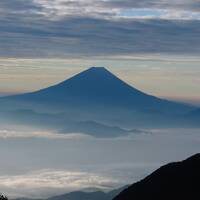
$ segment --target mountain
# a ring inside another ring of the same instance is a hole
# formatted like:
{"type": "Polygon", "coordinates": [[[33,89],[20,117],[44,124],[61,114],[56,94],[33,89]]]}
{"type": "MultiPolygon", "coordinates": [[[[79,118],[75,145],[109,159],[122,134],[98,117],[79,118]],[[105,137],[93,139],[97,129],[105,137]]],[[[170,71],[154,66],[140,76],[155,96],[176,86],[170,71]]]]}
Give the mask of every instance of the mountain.
{"type": "Polygon", "coordinates": [[[200,126],[200,107],[199,109],[195,109],[187,113],[180,117],[183,119],[181,121],[183,122],[182,125],[183,123],[182,127],[184,128],[185,126],[188,127],[190,126],[192,128],[194,127],[199,128],[200,126]]]}
{"type": "Polygon", "coordinates": [[[57,196],[46,199],[49,200],[111,200],[117,195],[124,189],[128,187],[126,186],[115,190],[113,190],[109,192],[98,191],[90,192],[78,191],[69,193],[62,195],[57,196]]]}
{"type": "Polygon", "coordinates": [[[162,167],[151,174],[141,181],[134,184],[119,194],[114,200],[147,200],[145,199],[152,200],[173,200],[177,199],[180,200],[199,199],[200,195],[200,189],[199,191],[200,181],[200,154],[197,154],[181,162],[177,162],[168,164],[162,167]]]}
{"type": "Polygon", "coordinates": [[[110,126],[98,123],[94,121],[81,121],[83,122],[79,122],[71,124],[70,124],[64,129],[59,132],[62,133],[83,133],[99,138],[103,137],[104,138],[108,137],[113,137],[126,136],[130,134],[131,133],[137,133],[141,131],[137,130],[126,130],[116,126],[110,126]]]}
{"type": "MultiPolygon", "coordinates": [[[[99,138],[111,138],[115,137],[126,136],[132,133],[135,134],[146,133],[150,133],[149,131],[145,131],[137,129],[133,129],[129,130],[121,128],[117,126],[111,126],[103,124],[98,122],[92,121],[76,121],[72,120],[69,116],[64,113],[53,114],[45,113],[38,113],[34,111],[30,110],[15,110],[17,111],[13,111],[3,112],[4,118],[9,118],[12,123],[12,125],[23,124],[23,123],[27,125],[28,126],[35,126],[33,127],[38,128],[41,130],[53,130],[58,133],[66,134],[75,133],[80,133],[99,138]]],[[[5,120],[1,120],[0,125],[1,125],[5,124],[5,120]]]]}
{"type": "Polygon", "coordinates": [[[146,94],[127,84],[114,75],[106,69],[102,67],[92,67],[87,70],[80,73],[65,81],[58,84],[42,90],[26,94],[12,96],[2,98],[8,101],[23,102],[48,105],[56,105],[56,107],[65,107],[76,106],[80,107],[82,106],[88,108],[93,107],[98,108],[111,107],[127,109],[139,110],[155,112],[185,112],[191,109],[191,107],[186,105],[165,100],[146,94]]]}
{"type": "Polygon", "coordinates": [[[105,193],[101,191],[92,192],[88,192],[76,191],[78,192],[73,192],[66,194],[50,198],[47,200],[111,200],[111,198],[105,193]]]}
{"type": "Polygon", "coordinates": [[[124,186],[124,187],[109,191],[110,192],[104,192],[100,190],[95,191],[91,192],[79,191],[72,192],[65,194],[57,196],[52,197],[47,199],[48,200],[111,200],[117,195],[129,186],[124,186]]]}
{"type": "Polygon", "coordinates": [[[200,120],[200,108],[198,109],[196,109],[186,114],[186,117],[195,118],[199,118],[200,120]]]}
{"type": "MultiPolygon", "coordinates": [[[[100,190],[97,189],[96,191],[87,192],[85,191],[77,191],[71,192],[64,194],[56,196],[51,197],[47,199],[37,199],[40,200],[111,200],[122,191],[129,186],[124,186],[124,187],[109,191],[110,192],[104,192],[100,190]]],[[[24,198],[19,198],[17,199],[14,200],[32,200],[34,199],[24,198]]]]}
{"type": "MultiPolygon", "coordinates": [[[[183,124],[178,120],[179,115],[189,112],[195,108],[191,106],[162,99],[147,94],[129,85],[120,79],[103,67],[92,67],[58,84],[35,92],[0,98],[0,111],[2,111],[31,110],[38,113],[47,113],[48,115],[60,113],[65,113],[66,119],[66,123],[71,120],[77,122],[88,121],[92,121],[113,127],[117,126],[128,129],[138,128],[166,126],[177,126],[183,124]]],[[[66,130],[71,128],[60,127],[61,130],[66,130]]],[[[58,121],[57,128],[60,124],[58,121]]],[[[61,117],[60,121],[64,121],[61,117]]],[[[94,122],[92,128],[95,125],[94,122]]]]}

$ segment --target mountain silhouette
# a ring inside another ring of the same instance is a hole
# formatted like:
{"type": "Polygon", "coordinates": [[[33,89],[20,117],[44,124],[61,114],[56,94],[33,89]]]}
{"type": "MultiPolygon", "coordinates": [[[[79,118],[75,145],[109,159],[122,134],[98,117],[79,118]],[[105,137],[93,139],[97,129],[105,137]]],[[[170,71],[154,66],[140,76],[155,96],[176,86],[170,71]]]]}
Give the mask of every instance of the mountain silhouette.
{"type": "Polygon", "coordinates": [[[54,197],[47,199],[50,200],[111,200],[111,198],[105,193],[101,191],[91,192],[86,192],[79,191],[75,192],[72,192],[67,194],[54,197]]]}
{"type": "Polygon", "coordinates": [[[200,198],[200,192],[199,188],[200,184],[200,154],[197,154],[181,162],[177,162],[168,164],[162,167],[151,174],[141,181],[134,184],[119,194],[114,200],[147,200],[145,199],[152,200],[187,200],[191,199],[194,200],[200,198]]]}
{"type": "Polygon", "coordinates": [[[49,200],[111,200],[122,191],[128,187],[129,186],[124,186],[124,187],[109,191],[110,192],[104,192],[100,190],[95,191],[91,192],[79,191],[71,192],[66,194],[60,195],[46,199],[49,200]]]}
{"type": "Polygon", "coordinates": [[[186,114],[187,117],[195,118],[199,118],[200,120],[200,108],[198,109],[196,109],[186,114]]]}
{"type": "MultiPolygon", "coordinates": [[[[12,121],[12,125],[23,124],[27,125],[28,126],[33,126],[38,128],[41,130],[50,130],[55,130],[55,132],[64,134],[79,133],[80,133],[98,138],[111,138],[123,136],[127,136],[131,134],[139,134],[143,133],[147,134],[151,132],[137,129],[124,129],[117,126],[111,126],[97,122],[93,121],[78,121],[72,120],[69,116],[64,113],[53,114],[45,113],[38,113],[31,110],[18,110],[14,111],[0,113],[4,115],[4,118],[8,118],[12,121]]],[[[5,121],[1,120],[0,125],[5,123],[5,121]]]]}
{"type": "MultiPolygon", "coordinates": [[[[125,186],[114,190],[108,191],[110,192],[105,192],[94,188],[94,191],[77,191],[71,192],[64,194],[55,196],[45,199],[36,199],[39,200],[111,200],[122,191],[128,187],[129,186],[125,186]]],[[[14,200],[32,200],[34,199],[26,198],[18,198],[14,200]]]]}
{"type": "MultiPolygon", "coordinates": [[[[184,104],[165,100],[145,93],[129,85],[103,67],[92,67],[56,85],[34,92],[0,98],[0,111],[31,110],[38,113],[48,113],[48,115],[55,113],[65,113],[65,121],[72,121],[80,122],[85,121],[92,121],[111,126],[112,127],[118,126],[127,129],[157,127],[179,126],[183,124],[179,116],[187,113],[195,109],[194,107],[184,104]]],[[[57,121],[63,121],[62,118],[55,120],[58,122],[57,127],[61,124],[57,121]]],[[[61,130],[66,130],[70,128],[60,127],[61,130]]],[[[183,123],[187,125],[187,121],[183,123]]],[[[199,123],[195,123],[196,126],[199,123]]]]}
{"type": "Polygon", "coordinates": [[[57,107],[73,107],[78,108],[82,106],[86,109],[90,109],[91,107],[100,108],[108,108],[127,109],[140,110],[152,112],[165,112],[169,113],[173,112],[185,112],[192,109],[191,107],[186,105],[165,100],[146,94],[129,85],[121,80],[103,67],[92,67],[72,77],[65,81],[53,86],[35,92],[19,95],[4,98],[4,99],[25,102],[42,104],[49,105],[53,105],[57,107]]]}

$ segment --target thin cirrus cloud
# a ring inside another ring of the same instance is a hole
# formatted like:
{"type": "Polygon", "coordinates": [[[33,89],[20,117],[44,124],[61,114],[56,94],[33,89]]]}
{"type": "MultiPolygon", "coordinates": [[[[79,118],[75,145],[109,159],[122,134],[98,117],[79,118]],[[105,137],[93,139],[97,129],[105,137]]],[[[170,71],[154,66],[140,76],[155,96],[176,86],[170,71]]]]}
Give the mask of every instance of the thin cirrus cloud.
{"type": "Polygon", "coordinates": [[[1,0],[0,5],[0,57],[68,57],[68,58],[104,56],[121,56],[137,54],[176,54],[199,55],[200,51],[200,39],[199,41],[200,28],[199,1],[174,1],[173,4],[168,1],[148,1],[144,0],[140,1],[120,0],[103,0],[99,1],[93,0],[57,0],[53,1],[45,0],[15,0],[11,1],[1,0]]]}

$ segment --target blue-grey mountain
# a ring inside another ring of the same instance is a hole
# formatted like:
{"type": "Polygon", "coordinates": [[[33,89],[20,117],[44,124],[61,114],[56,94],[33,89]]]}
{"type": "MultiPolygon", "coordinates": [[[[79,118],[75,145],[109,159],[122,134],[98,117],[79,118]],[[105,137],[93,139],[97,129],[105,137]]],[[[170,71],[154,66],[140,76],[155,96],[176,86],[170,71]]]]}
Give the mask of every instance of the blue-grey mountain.
{"type": "Polygon", "coordinates": [[[93,67],[63,82],[45,89],[36,92],[3,98],[9,101],[22,102],[30,104],[37,104],[45,106],[49,105],[53,105],[57,107],[57,108],[61,107],[65,109],[71,107],[78,108],[82,107],[86,110],[88,109],[95,108],[124,109],[130,109],[138,111],[160,113],[183,113],[189,111],[191,108],[185,105],[165,100],[146,94],[127,84],[111,73],[103,67],[93,67]]]}
{"type": "MultiPolygon", "coordinates": [[[[76,75],[71,78],[56,85],[34,92],[12,96],[0,98],[0,106],[1,112],[6,119],[11,119],[16,122],[35,126],[53,128],[61,132],[82,132],[90,135],[97,136],[107,135],[110,136],[116,135],[117,136],[129,133],[136,128],[161,127],[175,127],[180,126],[183,122],[187,125],[191,121],[183,117],[196,108],[189,105],[166,100],[145,93],[129,85],[120,79],[103,67],[93,67],[76,75]]],[[[195,119],[192,125],[197,126],[199,121],[195,119]]]]}
{"type": "MultiPolygon", "coordinates": [[[[116,196],[122,191],[128,187],[129,186],[124,186],[124,187],[112,190],[108,192],[104,192],[104,191],[98,189],[94,189],[94,191],[77,191],[71,192],[64,194],[56,196],[51,197],[46,199],[36,199],[39,200],[111,200],[116,196]]],[[[24,198],[19,198],[17,199],[14,200],[32,200],[34,199],[24,198]]]]}

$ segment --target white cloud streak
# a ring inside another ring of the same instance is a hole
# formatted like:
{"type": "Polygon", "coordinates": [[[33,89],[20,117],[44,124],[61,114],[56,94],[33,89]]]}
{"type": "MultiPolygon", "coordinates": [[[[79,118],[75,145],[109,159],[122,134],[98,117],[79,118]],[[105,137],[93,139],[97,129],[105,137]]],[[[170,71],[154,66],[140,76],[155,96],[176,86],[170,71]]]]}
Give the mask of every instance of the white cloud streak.
{"type": "Polygon", "coordinates": [[[101,175],[87,172],[74,171],[60,170],[44,169],[42,170],[30,172],[26,174],[18,175],[0,176],[0,190],[5,193],[9,193],[9,197],[23,197],[42,198],[49,197],[49,196],[82,189],[87,188],[96,187],[102,189],[107,189],[113,186],[118,184],[118,181],[101,175]]]}
{"type": "Polygon", "coordinates": [[[83,134],[77,133],[65,134],[61,134],[55,133],[48,131],[34,131],[26,130],[28,131],[20,130],[21,131],[14,130],[2,129],[4,130],[0,130],[0,139],[18,138],[38,138],[55,139],[81,139],[88,138],[90,137],[83,134]]]}
{"type": "Polygon", "coordinates": [[[92,16],[104,18],[115,17],[120,17],[122,12],[124,13],[129,12],[130,16],[131,16],[130,12],[131,8],[133,12],[131,17],[138,17],[143,18],[144,16],[148,17],[148,15],[146,16],[145,10],[150,9],[151,13],[155,12],[155,15],[152,15],[152,17],[157,18],[162,18],[169,19],[167,18],[183,19],[182,16],[187,19],[191,19],[191,18],[195,19],[199,18],[199,11],[198,7],[200,4],[200,2],[192,0],[193,1],[175,0],[173,3],[168,0],[159,1],[157,0],[153,0],[149,1],[145,0],[140,1],[134,0],[74,0],[57,0],[53,1],[47,0],[33,0],[34,4],[41,6],[42,13],[47,17],[58,18],[63,16],[67,16],[71,15],[76,16],[92,16]],[[134,12],[140,11],[144,10],[143,15],[135,16],[134,12]],[[160,16],[156,16],[156,11],[160,12],[160,16]]]}

